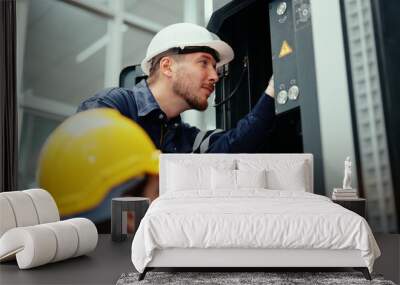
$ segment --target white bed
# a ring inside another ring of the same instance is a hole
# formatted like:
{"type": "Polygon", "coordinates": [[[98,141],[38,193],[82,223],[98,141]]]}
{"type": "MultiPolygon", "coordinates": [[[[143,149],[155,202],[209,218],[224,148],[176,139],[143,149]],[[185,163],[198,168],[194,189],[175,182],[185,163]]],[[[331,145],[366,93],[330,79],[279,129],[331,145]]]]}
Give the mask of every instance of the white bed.
{"type": "Polygon", "coordinates": [[[332,202],[326,197],[313,194],[313,159],[311,154],[162,154],[160,160],[160,197],[153,202],[142,221],[132,243],[132,261],[137,270],[142,273],[140,279],[144,278],[146,271],[156,267],[346,267],[361,269],[368,280],[375,259],[381,254],[367,223],[362,217],[332,202]]]}

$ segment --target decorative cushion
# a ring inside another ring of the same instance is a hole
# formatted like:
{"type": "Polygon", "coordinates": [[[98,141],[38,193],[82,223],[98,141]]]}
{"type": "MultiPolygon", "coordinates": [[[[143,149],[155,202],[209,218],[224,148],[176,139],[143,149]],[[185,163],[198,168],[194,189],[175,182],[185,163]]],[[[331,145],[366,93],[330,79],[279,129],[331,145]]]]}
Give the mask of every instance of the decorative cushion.
{"type": "Polygon", "coordinates": [[[267,188],[267,172],[264,168],[263,170],[236,170],[236,176],[237,188],[267,188]]]}
{"type": "Polygon", "coordinates": [[[266,171],[264,170],[233,170],[219,169],[211,168],[211,188],[214,190],[237,190],[241,188],[266,188],[267,184],[266,171]]]}
{"type": "Polygon", "coordinates": [[[236,170],[222,169],[211,168],[211,188],[214,190],[229,190],[231,191],[236,189],[236,170]]]}
{"type": "Polygon", "coordinates": [[[307,178],[308,171],[307,165],[305,161],[287,160],[278,160],[274,161],[270,160],[269,161],[253,159],[239,159],[237,162],[239,170],[251,170],[255,171],[258,170],[266,169],[267,173],[267,189],[280,190],[305,191],[309,188],[309,182],[307,178]]]}

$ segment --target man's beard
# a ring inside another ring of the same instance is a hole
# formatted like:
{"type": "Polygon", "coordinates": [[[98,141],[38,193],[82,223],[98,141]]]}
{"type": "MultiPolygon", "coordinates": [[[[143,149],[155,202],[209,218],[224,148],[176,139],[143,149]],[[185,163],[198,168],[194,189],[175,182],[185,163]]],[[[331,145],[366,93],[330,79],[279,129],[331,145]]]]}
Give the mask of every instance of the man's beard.
{"type": "Polygon", "coordinates": [[[172,88],[174,93],[184,99],[191,109],[194,109],[199,111],[203,111],[207,109],[208,105],[208,104],[207,100],[201,100],[200,95],[196,97],[196,94],[193,94],[193,87],[192,89],[189,82],[190,80],[184,77],[186,76],[180,72],[177,77],[177,79],[173,84],[172,88]]]}

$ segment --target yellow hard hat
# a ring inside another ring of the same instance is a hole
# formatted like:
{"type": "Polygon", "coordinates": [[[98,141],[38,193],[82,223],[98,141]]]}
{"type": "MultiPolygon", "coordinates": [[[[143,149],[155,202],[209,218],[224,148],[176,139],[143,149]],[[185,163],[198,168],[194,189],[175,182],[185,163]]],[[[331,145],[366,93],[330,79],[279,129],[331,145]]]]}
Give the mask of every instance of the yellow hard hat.
{"type": "Polygon", "coordinates": [[[150,138],[141,127],[115,110],[106,108],[85,111],[70,117],[54,130],[48,138],[41,151],[39,158],[37,177],[38,184],[53,195],[62,216],[67,216],[93,209],[102,202],[112,188],[121,184],[135,177],[145,174],[157,174],[159,153],[150,138]]]}

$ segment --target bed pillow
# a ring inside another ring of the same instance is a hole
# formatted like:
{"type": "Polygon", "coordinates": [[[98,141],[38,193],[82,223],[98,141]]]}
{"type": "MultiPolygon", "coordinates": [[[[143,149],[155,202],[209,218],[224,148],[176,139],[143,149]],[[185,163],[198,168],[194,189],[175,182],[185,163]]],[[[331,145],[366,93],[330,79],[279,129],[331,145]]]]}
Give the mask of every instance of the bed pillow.
{"type": "Polygon", "coordinates": [[[214,190],[227,190],[231,191],[236,189],[236,170],[226,169],[218,169],[213,167],[212,169],[211,167],[211,189],[214,190]]]}
{"type": "Polygon", "coordinates": [[[239,170],[255,170],[266,169],[267,173],[267,189],[280,190],[303,191],[309,190],[308,174],[308,165],[305,160],[298,161],[300,160],[267,160],[241,159],[237,162],[239,170]]]}
{"type": "Polygon", "coordinates": [[[260,170],[237,170],[235,171],[236,175],[237,188],[267,188],[267,171],[264,169],[260,170]]]}
{"type": "Polygon", "coordinates": [[[266,170],[233,170],[219,169],[211,168],[211,188],[214,190],[237,190],[241,188],[267,188],[267,181],[266,170]]]}
{"type": "Polygon", "coordinates": [[[305,192],[307,188],[306,178],[305,173],[304,164],[297,164],[295,167],[286,169],[287,170],[283,171],[276,169],[269,170],[267,174],[268,186],[269,189],[282,190],[303,191],[305,192]]]}
{"type": "Polygon", "coordinates": [[[206,189],[210,187],[210,181],[207,177],[207,172],[208,174],[211,168],[196,166],[187,166],[179,164],[171,163],[168,168],[167,190],[176,191],[181,191],[193,189],[206,189]]]}
{"type": "Polygon", "coordinates": [[[174,162],[170,161],[166,166],[167,175],[166,184],[166,191],[177,191],[194,190],[192,189],[201,190],[211,190],[211,168],[218,169],[232,170],[235,168],[236,162],[232,160],[228,161],[221,160],[217,161],[195,161],[195,162],[188,160],[175,160],[174,162]]]}

